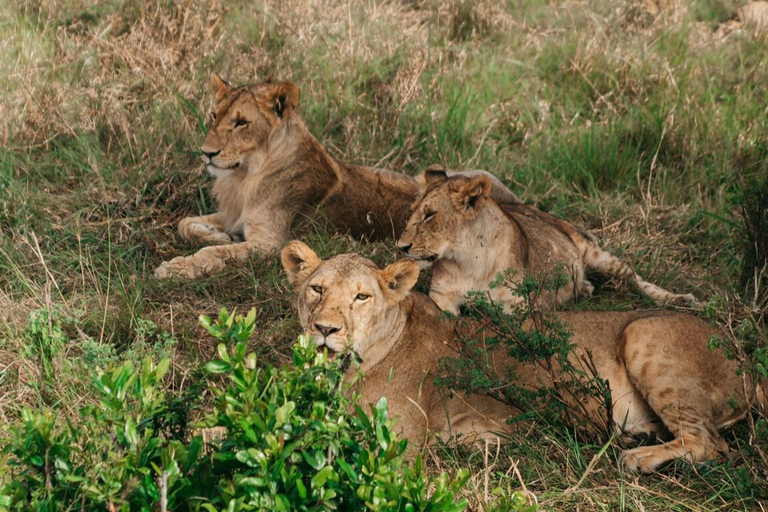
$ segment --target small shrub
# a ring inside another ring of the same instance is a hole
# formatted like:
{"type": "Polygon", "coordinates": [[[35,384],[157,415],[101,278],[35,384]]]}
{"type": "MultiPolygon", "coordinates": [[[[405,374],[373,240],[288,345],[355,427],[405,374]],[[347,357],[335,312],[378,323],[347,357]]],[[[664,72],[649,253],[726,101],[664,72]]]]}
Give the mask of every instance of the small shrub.
{"type": "Polygon", "coordinates": [[[227,389],[216,390],[216,409],[203,423],[208,427],[225,427],[227,434],[214,451],[212,470],[219,475],[218,493],[202,506],[205,510],[364,510],[424,510],[457,511],[466,508],[466,501],[453,497],[466,481],[467,473],[462,471],[452,480],[445,473],[432,481],[424,475],[419,456],[411,467],[403,462],[408,441],[397,439],[388,420],[386,399],[382,399],[372,408],[370,417],[340,392],[343,376],[338,361],[328,361],[308,338],[301,337],[293,352],[293,365],[282,369],[258,366],[255,354],[247,354],[246,337],[253,328],[254,314],[234,320],[223,311],[216,323],[204,318],[202,322],[221,343],[218,347],[219,359],[205,366],[210,372],[227,376],[227,389]]]}
{"type": "Polygon", "coordinates": [[[573,426],[586,426],[592,431],[602,432],[607,440],[611,434],[610,391],[604,380],[598,376],[591,360],[583,361],[586,371],[575,367],[569,358],[571,347],[571,334],[567,326],[551,313],[544,312],[538,304],[543,292],[554,292],[566,283],[567,276],[561,269],[551,275],[527,276],[516,286],[509,285],[510,270],[501,275],[491,286],[508,286],[522,299],[522,304],[508,313],[502,304],[491,301],[485,293],[469,292],[466,305],[468,317],[479,324],[465,325],[472,335],[463,337],[459,342],[460,357],[441,360],[437,385],[489,395],[520,410],[518,420],[542,417],[546,421],[573,426]],[[545,376],[550,384],[532,390],[521,375],[532,372],[545,376]],[[581,397],[594,397],[602,407],[599,421],[591,418],[581,397]],[[506,354],[515,361],[500,372],[489,356],[493,352],[506,354]]]}
{"type": "Polygon", "coordinates": [[[169,360],[165,359],[156,364],[148,358],[137,368],[130,362],[100,373],[94,380],[93,387],[99,398],[99,404],[80,408],[80,422],[67,421],[65,426],[60,413],[51,409],[36,410],[24,409],[21,424],[11,427],[12,437],[4,442],[3,455],[7,457],[12,480],[0,490],[0,505],[15,510],[55,511],[72,509],[149,510],[160,494],[158,477],[164,473],[172,489],[184,488],[201,447],[199,439],[187,444],[167,439],[155,428],[164,411],[165,394],[161,387],[161,382],[169,367],[169,360]]]}
{"type": "Polygon", "coordinates": [[[169,404],[179,402],[162,383],[171,363],[167,358],[156,364],[148,357],[136,368],[131,361],[99,372],[92,385],[99,402],[79,409],[79,421],[65,420],[62,413],[51,408],[39,410],[24,409],[20,423],[12,427],[10,438],[3,441],[2,457],[7,461],[0,474],[7,483],[0,488],[0,508],[20,511],[103,510],[113,511],[198,510],[212,511],[279,510],[422,510],[456,512],[466,509],[467,501],[456,496],[469,477],[467,471],[459,471],[453,478],[444,473],[434,479],[425,474],[419,455],[411,466],[405,462],[406,440],[399,440],[392,431],[385,398],[371,408],[371,416],[340,392],[343,376],[339,361],[331,362],[303,337],[294,348],[293,365],[280,369],[267,365],[259,368],[255,354],[247,352],[247,344],[255,325],[255,310],[244,317],[221,311],[216,321],[201,316],[201,323],[219,343],[219,358],[204,366],[210,376],[206,388],[216,396],[214,409],[201,423],[201,427],[218,427],[227,433],[206,448],[201,435],[186,440],[174,439],[168,424],[169,404]],[[216,387],[218,374],[227,382],[223,389],[216,387]]]}
{"type": "MultiPolygon", "coordinates": [[[[710,348],[722,350],[726,357],[739,363],[740,375],[760,383],[764,388],[768,383],[768,347],[765,333],[761,329],[755,317],[744,313],[744,308],[722,296],[714,295],[706,305],[705,312],[710,321],[725,325],[724,336],[713,336],[709,341],[710,348]]],[[[745,451],[751,452],[761,460],[762,466],[758,471],[768,477],[768,449],[766,433],[768,432],[768,411],[763,410],[755,400],[748,399],[750,407],[746,415],[747,424],[750,432],[749,441],[744,447],[745,451]]],[[[745,380],[745,390],[749,385],[750,380],[745,380]]]]}

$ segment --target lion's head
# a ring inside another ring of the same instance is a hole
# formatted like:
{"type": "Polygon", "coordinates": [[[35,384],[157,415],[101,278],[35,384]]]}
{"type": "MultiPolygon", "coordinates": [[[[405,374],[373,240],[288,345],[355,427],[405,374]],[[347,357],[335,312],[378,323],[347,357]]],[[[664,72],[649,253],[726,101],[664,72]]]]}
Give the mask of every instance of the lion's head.
{"type": "Polygon", "coordinates": [[[463,250],[462,238],[466,232],[479,228],[474,225],[478,213],[484,206],[490,194],[492,184],[487,176],[479,175],[471,177],[459,176],[448,177],[444,171],[428,169],[424,176],[427,184],[426,190],[420,199],[416,201],[406,227],[397,243],[398,247],[410,257],[424,261],[432,261],[442,258],[454,247],[463,250]]]}
{"type": "Polygon", "coordinates": [[[331,355],[351,349],[355,351],[362,360],[362,370],[372,367],[386,355],[406,324],[401,305],[417,281],[419,272],[418,266],[413,260],[401,260],[382,269],[358,254],[341,254],[326,260],[320,259],[315,252],[302,242],[292,241],[283,248],[281,255],[282,264],[292,284],[296,287],[298,295],[297,305],[300,321],[306,333],[312,337],[319,350],[327,349],[331,355]]]}
{"type": "Polygon", "coordinates": [[[211,86],[215,105],[212,113],[213,123],[201,148],[207,168],[211,174],[218,177],[226,175],[236,170],[258,169],[263,162],[275,136],[291,117],[299,99],[299,89],[294,83],[262,83],[233,88],[214,73],[211,78],[211,86]]]}

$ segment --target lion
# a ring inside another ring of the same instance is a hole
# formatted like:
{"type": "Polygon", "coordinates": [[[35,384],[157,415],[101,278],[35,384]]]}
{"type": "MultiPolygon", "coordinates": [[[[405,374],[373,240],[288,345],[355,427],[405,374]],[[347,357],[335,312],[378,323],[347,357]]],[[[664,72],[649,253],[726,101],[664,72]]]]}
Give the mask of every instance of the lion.
{"type": "MultiPolygon", "coordinates": [[[[384,395],[388,399],[390,415],[400,417],[396,427],[411,443],[428,444],[436,438],[472,443],[485,439],[502,437],[517,428],[506,422],[521,411],[485,395],[469,395],[435,386],[433,382],[440,358],[457,356],[456,326],[429,297],[412,290],[419,273],[418,263],[406,258],[381,269],[359,254],[342,254],[323,260],[303,242],[291,241],[281,252],[282,265],[297,293],[297,310],[302,327],[318,348],[331,356],[353,350],[361,361],[359,369],[347,368],[344,380],[362,372],[357,388],[363,404],[375,403],[384,395]]],[[[635,312],[573,312],[557,314],[570,328],[574,347],[569,356],[586,374],[595,371],[607,382],[611,391],[612,426],[620,435],[637,439],[663,439],[667,442],[628,449],[621,454],[621,464],[631,472],[654,473],[677,458],[698,462],[723,458],[730,448],[717,431],[743,418],[748,408],[745,390],[765,408],[768,400],[762,387],[737,376],[738,362],[727,359],[720,350],[708,350],[709,338],[718,332],[704,321],[687,314],[665,311],[639,311],[635,312]]],[[[525,380],[532,389],[553,383],[550,377],[499,352],[497,365],[515,368],[514,375],[525,380]]],[[[584,410],[596,414],[604,405],[600,399],[586,396],[580,399],[584,410]]]]}
{"type": "Polygon", "coordinates": [[[429,294],[441,309],[457,315],[468,291],[487,291],[492,299],[513,308],[522,300],[508,286],[488,287],[500,273],[513,269],[509,279],[514,283],[523,279],[525,273],[544,274],[552,273],[558,263],[563,265],[569,274],[569,282],[553,294],[544,294],[541,300],[559,302],[571,300],[580,295],[591,295],[595,288],[585,275],[588,268],[610,275],[632,279],[641,291],[659,304],[676,303],[696,303],[692,294],[674,294],[642,279],[633,269],[599,246],[594,237],[579,230],[571,223],[546,213],[531,205],[507,203],[501,206],[489,196],[489,181],[483,176],[450,176],[439,170],[426,170],[427,189],[414,204],[413,212],[397,243],[400,250],[410,257],[431,264],[433,268],[429,294]]]}
{"type": "MultiPolygon", "coordinates": [[[[372,240],[396,237],[402,231],[410,214],[410,207],[425,185],[425,180],[386,170],[346,164],[333,158],[309,132],[296,110],[299,100],[299,88],[291,82],[254,84],[234,88],[213,73],[210,83],[214,99],[213,123],[200,149],[208,171],[216,179],[211,192],[218,205],[218,211],[214,214],[183,218],[177,230],[184,239],[208,245],[192,256],[178,257],[162,263],[155,271],[156,278],[180,277],[195,278],[222,270],[228,260],[243,262],[253,253],[274,254],[289,240],[299,220],[315,216],[320,207],[336,230],[372,240]]],[[[494,196],[500,202],[518,202],[518,198],[496,178],[482,171],[467,171],[471,174],[485,174],[493,182],[494,196]]]]}

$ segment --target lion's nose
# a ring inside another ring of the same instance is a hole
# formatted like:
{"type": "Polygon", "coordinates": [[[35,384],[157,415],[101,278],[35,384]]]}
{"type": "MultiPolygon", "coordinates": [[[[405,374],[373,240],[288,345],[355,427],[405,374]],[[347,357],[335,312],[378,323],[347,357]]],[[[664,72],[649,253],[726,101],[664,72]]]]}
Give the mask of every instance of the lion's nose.
{"type": "Polygon", "coordinates": [[[398,242],[398,247],[400,251],[407,254],[412,246],[412,244],[399,244],[398,242]]]}
{"type": "Polygon", "coordinates": [[[326,338],[330,335],[339,331],[341,327],[330,326],[319,324],[316,323],[315,326],[318,331],[326,338]]]}
{"type": "Polygon", "coordinates": [[[218,151],[212,152],[202,151],[203,155],[210,161],[213,157],[217,156],[220,152],[220,150],[218,151]]]}

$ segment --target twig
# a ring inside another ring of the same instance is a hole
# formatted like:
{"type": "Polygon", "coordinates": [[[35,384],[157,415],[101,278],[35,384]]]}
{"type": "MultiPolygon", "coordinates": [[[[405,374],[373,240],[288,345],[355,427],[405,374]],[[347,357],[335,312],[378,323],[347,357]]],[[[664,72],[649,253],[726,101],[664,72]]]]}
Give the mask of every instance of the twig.
{"type": "Polygon", "coordinates": [[[160,496],[160,502],[159,504],[160,508],[160,512],[167,512],[167,486],[168,474],[166,470],[163,471],[159,478],[160,496]]]}
{"type": "Polygon", "coordinates": [[[484,503],[487,505],[489,501],[489,477],[490,469],[488,464],[489,446],[489,441],[486,437],[485,441],[484,460],[484,503]]]}
{"type": "Polygon", "coordinates": [[[538,505],[538,500],[536,495],[528,490],[525,484],[521,474],[518,467],[518,462],[513,460],[510,458],[511,465],[509,470],[507,472],[507,477],[511,471],[515,475],[527,500],[529,505],[538,505]]]}
{"type": "Polygon", "coordinates": [[[595,466],[598,461],[611,445],[613,441],[614,436],[612,436],[601,448],[598,452],[592,459],[585,470],[581,477],[575,485],[565,490],[564,493],[568,494],[573,492],[579,488],[586,478],[593,470],[595,466]]]}
{"type": "Polygon", "coordinates": [[[673,123],[676,108],[672,108],[667,115],[663,124],[659,142],[651,163],[645,196],[646,203],[649,207],[652,205],[651,200],[651,188],[653,172],[656,166],[658,155],[669,125],[673,123]]]}

